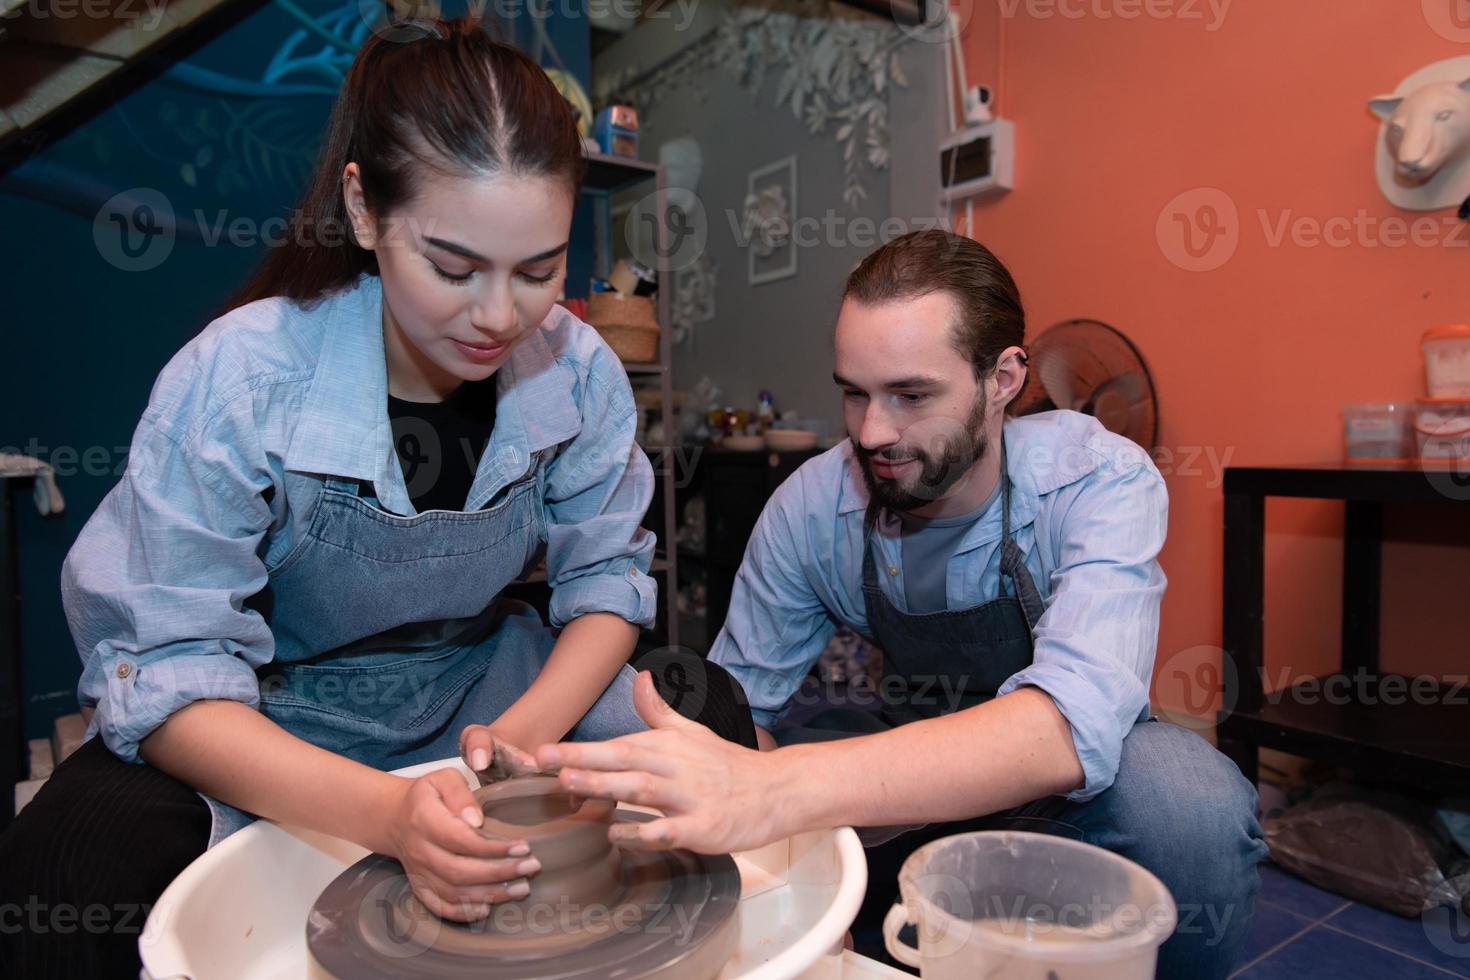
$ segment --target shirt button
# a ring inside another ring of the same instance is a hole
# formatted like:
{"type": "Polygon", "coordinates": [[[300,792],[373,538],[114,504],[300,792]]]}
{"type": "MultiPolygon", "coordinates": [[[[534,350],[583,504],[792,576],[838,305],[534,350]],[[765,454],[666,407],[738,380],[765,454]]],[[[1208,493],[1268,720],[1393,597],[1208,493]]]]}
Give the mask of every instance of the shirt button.
{"type": "Polygon", "coordinates": [[[898,566],[894,565],[888,565],[888,571],[891,576],[897,576],[899,572],[898,566]]]}
{"type": "Polygon", "coordinates": [[[120,679],[126,679],[132,674],[132,665],[128,662],[124,661],[119,664],[116,669],[116,676],[120,679]]]}

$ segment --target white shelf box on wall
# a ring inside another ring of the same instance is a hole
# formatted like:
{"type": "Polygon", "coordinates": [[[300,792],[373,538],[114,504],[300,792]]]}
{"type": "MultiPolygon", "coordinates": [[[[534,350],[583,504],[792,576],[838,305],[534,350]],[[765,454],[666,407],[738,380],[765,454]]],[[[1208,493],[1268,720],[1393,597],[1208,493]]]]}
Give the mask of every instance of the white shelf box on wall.
{"type": "Polygon", "coordinates": [[[1003,193],[1012,189],[1014,182],[1014,124],[1009,120],[997,118],[959,130],[940,144],[941,202],[946,204],[1003,193]]]}

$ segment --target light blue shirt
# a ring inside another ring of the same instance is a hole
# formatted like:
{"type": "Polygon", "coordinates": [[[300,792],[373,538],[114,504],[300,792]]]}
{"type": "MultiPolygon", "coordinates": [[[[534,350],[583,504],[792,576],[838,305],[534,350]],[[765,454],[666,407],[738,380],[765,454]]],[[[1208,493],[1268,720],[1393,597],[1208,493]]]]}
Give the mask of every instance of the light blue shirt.
{"type": "MultiPolygon", "coordinates": [[[[309,529],[326,477],[371,481],[379,507],[398,515],[414,515],[388,421],[381,281],[368,275],[307,310],[278,297],[248,304],[213,322],[172,359],[160,374],[134,435],[126,473],[84,527],[62,567],[65,612],[85,667],[78,689],[80,702],[97,707],[91,725],[121,759],[137,762],[137,744],[179,708],[200,699],[231,699],[259,706],[257,669],[277,655],[268,624],[246,601],[261,590],[309,529]]],[[[539,460],[546,528],[545,554],[553,624],[559,627],[584,614],[609,611],[643,627],[654,621],[657,588],[649,572],[656,539],[640,525],[654,489],[651,465],[634,440],[636,409],[622,364],[594,330],[558,305],[497,371],[497,419],[468,496],[466,510],[479,510],[539,460]]]]}
{"type": "MultiPolygon", "coordinates": [[[[1001,696],[1025,684],[1047,691],[1069,723],[1086,782],[1072,799],[1089,799],[1110,786],[1117,772],[1123,737],[1148,710],[1148,689],[1157,642],[1160,604],[1167,582],[1156,558],[1165,540],[1168,502],[1164,481],[1147,453],[1081,413],[1058,411],[1006,421],[1004,435],[1012,493],[1012,534],[1045,601],[1045,611],[1034,628],[1034,662],[1008,679],[998,691],[1001,696]]],[[[746,689],[758,723],[769,729],[841,622],[866,635],[867,625],[861,586],[863,523],[869,496],[849,440],[801,466],[774,494],[761,515],[736,578],[727,620],[712,649],[710,658],[730,670],[746,689]]],[[[991,506],[965,535],[947,566],[947,603],[950,610],[973,606],[999,594],[1001,507],[991,506]]],[[[877,567],[883,592],[899,609],[906,609],[899,519],[886,514],[874,531],[877,567]]]]}

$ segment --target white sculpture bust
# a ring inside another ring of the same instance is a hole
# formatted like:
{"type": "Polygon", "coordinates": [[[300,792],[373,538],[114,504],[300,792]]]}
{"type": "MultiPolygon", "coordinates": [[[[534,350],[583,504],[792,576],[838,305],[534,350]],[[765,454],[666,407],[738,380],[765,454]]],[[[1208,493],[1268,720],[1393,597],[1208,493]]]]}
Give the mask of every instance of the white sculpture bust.
{"type": "Polygon", "coordinates": [[[1393,94],[1370,99],[1369,108],[1382,120],[1376,152],[1376,169],[1379,187],[1391,203],[1404,210],[1425,211],[1462,206],[1470,196],[1470,57],[1458,57],[1430,65],[1403,80],[1393,94]]]}

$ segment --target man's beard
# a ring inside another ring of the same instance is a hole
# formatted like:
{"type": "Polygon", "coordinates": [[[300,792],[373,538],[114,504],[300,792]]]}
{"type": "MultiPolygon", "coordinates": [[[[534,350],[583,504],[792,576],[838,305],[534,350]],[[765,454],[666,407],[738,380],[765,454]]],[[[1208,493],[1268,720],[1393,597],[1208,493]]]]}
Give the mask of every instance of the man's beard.
{"type": "Polygon", "coordinates": [[[863,448],[855,438],[853,444],[872,503],[880,507],[898,511],[912,511],[942,498],[982,459],[987,450],[987,431],[984,423],[986,400],[981,393],[961,429],[931,440],[932,446],[900,444],[877,453],[863,448]],[[898,479],[876,477],[872,470],[872,459],[876,457],[899,460],[913,458],[921,463],[917,477],[898,479]]]}

